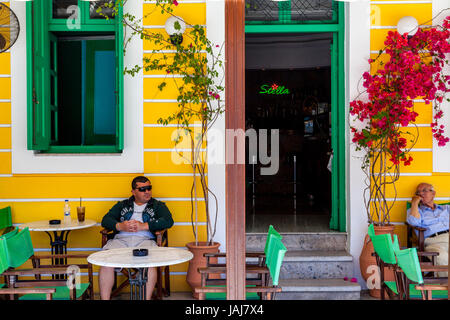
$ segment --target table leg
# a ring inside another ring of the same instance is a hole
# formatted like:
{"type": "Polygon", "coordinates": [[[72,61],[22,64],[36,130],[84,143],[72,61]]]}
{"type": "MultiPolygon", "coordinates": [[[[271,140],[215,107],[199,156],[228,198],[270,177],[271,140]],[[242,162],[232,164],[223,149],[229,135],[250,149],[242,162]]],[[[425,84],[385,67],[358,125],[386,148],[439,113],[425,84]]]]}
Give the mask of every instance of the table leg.
{"type": "Polygon", "coordinates": [[[128,269],[130,277],[129,279],[130,287],[130,300],[145,300],[146,298],[146,286],[148,278],[148,268],[139,268],[135,274],[134,278],[131,277],[132,273],[133,274],[131,269],[128,269]]]}
{"type": "MultiPolygon", "coordinates": [[[[52,234],[46,231],[50,239],[51,253],[53,255],[63,254],[67,254],[67,240],[70,230],[66,230],[68,231],[61,231],[58,235],[58,231],[54,231],[52,237],[52,234]]],[[[56,258],[52,259],[52,265],[66,265],[67,263],[67,258],[56,258]]],[[[55,275],[54,278],[59,279],[64,279],[67,277],[64,275],[55,275]]]]}

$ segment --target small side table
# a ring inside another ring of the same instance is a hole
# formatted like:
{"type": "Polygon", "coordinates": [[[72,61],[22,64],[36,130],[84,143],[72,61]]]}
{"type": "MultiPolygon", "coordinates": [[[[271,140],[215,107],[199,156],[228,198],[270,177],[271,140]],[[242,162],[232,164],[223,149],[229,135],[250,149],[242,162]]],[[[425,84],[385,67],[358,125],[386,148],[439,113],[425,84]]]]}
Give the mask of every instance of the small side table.
{"type": "MultiPolygon", "coordinates": [[[[28,227],[30,231],[46,232],[50,239],[51,253],[54,254],[67,254],[67,241],[69,233],[73,230],[77,230],[86,228],[91,227],[97,224],[97,222],[93,220],[87,219],[81,223],[77,220],[73,220],[69,223],[62,222],[57,225],[50,225],[48,220],[44,220],[31,222],[22,224],[18,226],[21,229],[28,227]]],[[[52,261],[54,265],[62,264],[66,264],[65,259],[56,259],[52,261]]]]}

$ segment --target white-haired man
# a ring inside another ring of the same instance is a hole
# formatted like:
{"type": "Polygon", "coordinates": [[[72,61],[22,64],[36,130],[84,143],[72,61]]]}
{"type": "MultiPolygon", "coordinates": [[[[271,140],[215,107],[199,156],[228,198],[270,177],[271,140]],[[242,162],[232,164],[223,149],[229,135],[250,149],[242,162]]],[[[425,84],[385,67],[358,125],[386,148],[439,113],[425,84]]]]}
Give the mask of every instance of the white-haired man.
{"type": "MultiPolygon", "coordinates": [[[[447,265],[448,263],[449,226],[449,221],[450,205],[441,205],[434,203],[436,192],[431,184],[425,183],[421,183],[416,187],[416,192],[411,201],[411,207],[407,213],[407,221],[409,224],[427,229],[424,233],[425,241],[424,239],[425,251],[432,252],[438,252],[439,254],[436,259],[436,265],[447,265]]],[[[446,277],[447,273],[441,272],[437,274],[441,277],[446,277]]]]}

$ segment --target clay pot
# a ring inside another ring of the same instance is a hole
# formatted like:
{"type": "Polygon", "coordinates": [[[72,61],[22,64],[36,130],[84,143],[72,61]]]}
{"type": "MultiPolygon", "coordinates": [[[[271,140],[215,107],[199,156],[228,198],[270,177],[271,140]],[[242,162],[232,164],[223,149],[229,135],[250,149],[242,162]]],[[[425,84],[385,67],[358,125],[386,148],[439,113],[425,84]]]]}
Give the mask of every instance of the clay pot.
{"type": "MultiPolygon", "coordinates": [[[[381,292],[380,288],[370,288],[376,283],[380,283],[378,268],[376,261],[376,259],[372,254],[374,251],[373,245],[369,236],[370,235],[366,235],[360,257],[360,268],[361,274],[363,278],[366,282],[368,286],[370,296],[377,298],[381,298],[381,292]]],[[[374,226],[375,232],[376,235],[388,233],[392,235],[394,234],[394,225],[380,226],[374,226]]],[[[392,269],[388,268],[385,268],[384,277],[384,281],[395,281],[394,273],[392,269]]],[[[385,299],[389,299],[388,295],[385,293],[385,299]]]]}
{"type": "MultiPolygon", "coordinates": [[[[185,244],[189,251],[193,253],[193,259],[190,260],[188,269],[186,279],[192,290],[193,296],[197,300],[199,295],[194,292],[195,287],[201,287],[201,277],[197,268],[206,267],[206,259],[203,255],[206,253],[215,253],[219,252],[219,248],[220,244],[214,241],[210,246],[207,242],[192,242],[185,244]]],[[[211,259],[211,263],[217,263],[217,259],[211,259]]]]}

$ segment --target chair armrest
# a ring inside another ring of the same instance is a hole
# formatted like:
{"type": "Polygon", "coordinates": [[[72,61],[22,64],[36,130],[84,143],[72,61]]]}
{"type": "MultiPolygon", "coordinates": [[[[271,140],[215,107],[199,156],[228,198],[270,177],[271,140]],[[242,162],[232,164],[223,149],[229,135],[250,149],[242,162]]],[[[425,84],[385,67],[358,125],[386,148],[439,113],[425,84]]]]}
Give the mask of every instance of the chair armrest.
{"type": "Polygon", "coordinates": [[[417,254],[419,256],[438,256],[439,254],[438,252],[434,252],[418,251],[417,254]]]}
{"type": "MultiPolygon", "coordinates": [[[[226,266],[215,266],[213,267],[202,267],[198,268],[198,272],[201,274],[207,274],[214,273],[218,274],[222,273],[226,273],[226,266]]],[[[268,267],[264,267],[256,265],[251,265],[253,266],[247,266],[245,271],[246,273],[261,274],[265,274],[269,273],[268,267]]]]}
{"type": "Polygon", "coordinates": [[[424,265],[426,266],[421,267],[421,271],[424,272],[447,272],[448,270],[448,266],[446,265],[434,265],[430,266],[424,265]]]}
{"type": "Polygon", "coordinates": [[[68,274],[71,272],[68,272],[66,267],[61,267],[63,268],[44,268],[22,269],[16,269],[4,271],[1,276],[14,276],[33,275],[54,274],[68,274]]]}
{"type": "Polygon", "coordinates": [[[407,222],[404,223],[408,226],[406,227],[408,227],[414,230],[421,231],[425,231],[428,229],[426,228],[421,227],[417,226],[414,226],[410,224],[407,222]]]}
{"type": "MultiPolygon", "coordinates": [[[[265,257],[265,253],[263,252],[246,252],[245,255],[248,258],[260,258],[265,257]]],[[[214,258],[215,257],[221,258],[221,257],[225,258],[226,256],[226,252],[219,252],[215,253],[204,253],[204,257],[214,258]]]]}
{"type": "Polygon", "coordinates": [[[156,238],[156,242],[158,246],[168,246],[168,234],[167,229],[161,229],[163,230],[158,230],[152,233],[154,234],[156,238]]]}
{"type": "Polygon", "coordinates": [[[47,300],[51,300],[52,299],[52,295],[56,292],[56,288],[6,288],[4,289],[0,289],[0,295],[29,294],[45,294],[47,300]]]}
{"type": "Polygon", "coordinates": [[[448,285],[416,285],[415,288],[419,290],[448,290],[448,285]]]}

